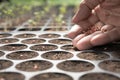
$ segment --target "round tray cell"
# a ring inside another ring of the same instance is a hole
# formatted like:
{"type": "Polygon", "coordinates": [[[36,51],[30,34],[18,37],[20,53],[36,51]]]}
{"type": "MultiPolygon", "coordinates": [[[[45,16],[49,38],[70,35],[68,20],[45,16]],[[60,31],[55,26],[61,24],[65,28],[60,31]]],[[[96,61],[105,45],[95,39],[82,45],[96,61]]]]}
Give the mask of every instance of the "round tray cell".
{"type": "Polygon", "coordinates": [[[61,49],[69,51],[80,51],[76,48],[72,46],[74,45],[65,45],[61,47],[61,49]]]}
{"type": "Polygon", "coordinates": [[[58,64],[57,67],[62,70],[73,72],[80,72],[92,70],[94,67],[94,65],[88,62],[76,60],[67,60],[69,61],[65,61],[58,64]]]}
{"type": "Polygon", "coordinates": [[[32,39],[26,39],[22,41],[22,43],[31,44],[44,43],[46,41],[44,39],[40,39],[34,38],[32,39]]]}
{"type": "Polygon", "coordinates": [[[25,76],[22,74],[15,72],[0,72],[0,80],[25,80],[25,76]]]}
{"type": "Polygon", "coordinates": [[[9,51],[20,50],[27,48],[27,46],[23,44],[9,44],[7,45],[1,46],[0,49],[1,50],[9,51]]]}
{"type": "Polygon", "coordinates": [[[78,80],[120,80],[120,78],[117,77],[111,74],[105,73],[89,73],[84,75],[78,80]]]}
{"type": "Polygon", "coordinates": [[[12,36],[12,34],[6,33],[0,33],[0,38],[8,37],[12,36]]]}
{"type": "Polygon", "coordinates": [[[64,37],[69,38],[68,34],[65,34],[64,37]]]}
{"type": "Polygon", "coordinates": [[[2,44],[13,43],[19,41],[18,39],[14,38],[3,38],[5,39],[0,39],[0,44],[2,44]]]}
{"type": "Polygon", "coordinates": [[[49,51],[51,52],[47,52],[43,54],[42,55],[43,58],[54,60],[60,60],[67,59],[73,57],[73,54],[69,52],[61,51],[49,51]]]}
{"type": "Polygon", "coordinates": [[[38,57],[38,53],[33,51],[15,51],[17,52],[13,52],[7,55],[6,57],[10,59],[17,60],[22,60],[36,57],[37,55],[38,57]]]}
{"type": "Polygon", "coordinates": [[[21,34],[15,35],[15,37],[20,38],[29,38],[37,36],[34,34],[28,33],[25,33],[21,34]]]}
{"type": "Polygon", "coordinates": [[[67,31],[67,28],[47,28],[43,31],[67,31]]]}
{"type": "Polygon", "coordinates": [[[21,29],[17,30],[19,31],[40,31],[42,29],[40,28],[23,28],[21,29]]]}
{"type": "Polygon", "coordinates": [[[18,70],[31,72],[34,71],[40,71],[48,69],[52,67],[53,66],[52,63],[48,62],[49,61],[39,60],[33,60],[24,62],[21,63],[16,65],[16,67],[18,70]]]}
{"type": "Polygon", "coordinates": [[[46,34],[48,33],[40,35],[38,36],[41,38],[57,38],[61,36],[59,34],[51,33],[46,34]]]}
{"type": "Polygon", "coordinates": [[[72,41],[68,39],[54,39],[49,41],[50,43],[59,44],[72,44],[72,41]]]}
{"type": "Polygon", "coordinates": [[[54,73],[47,73],[39,74],[31,78],[30,80],[73,80],[73,78],[65,74],[61,73],[57,73],[53,72],[54,73]]]}
{"type": "Polygon", "coordinates": [[[112,56],[116,58],[120,59],[120,51],[116,51],[112,53],[112,56]]]}
{"type": "Polygon", "coordinates": [[[13,62],[12,62],[8,60],[0,60],[0,70],[8,68],[13,65],[13,62]]]}
{"type": "Polygon", "coordinates": [[[5,53],[1,51],[0,52],[0,57],[4,55],[5,53]]]}
{"type": "Polygon", "coordinates": [[[105,53],[101,52],[91,51],[85,51],[83,52],[78,54],[77,56],[80,58],[86,59],[89,60],[101,60],[106,59],[111,57],[105,53]]]}
{"type": "Polygon", "coordinates": [[[102,69],[114,72],[116,72],[120,73],[120,61],[114,60],[107,60],[102,62],[98,65],[102,68],[102,69]]]}
{"type": "MultiPolygon", "coordinates": [[[[9,31],[13,31],[17,28],[7,28],[8,33],[9,31]]],[[[6,31],[5,28],[0,28],[0,32],[5,32],[6,31]]]]}
{"type": "Polygon", "coordinates": [[[35,45],[30,47],[31,50],[42,51],[54,50],[58,48],[56,45],[48,44],[38,44],[40,45],[35,45]]]}

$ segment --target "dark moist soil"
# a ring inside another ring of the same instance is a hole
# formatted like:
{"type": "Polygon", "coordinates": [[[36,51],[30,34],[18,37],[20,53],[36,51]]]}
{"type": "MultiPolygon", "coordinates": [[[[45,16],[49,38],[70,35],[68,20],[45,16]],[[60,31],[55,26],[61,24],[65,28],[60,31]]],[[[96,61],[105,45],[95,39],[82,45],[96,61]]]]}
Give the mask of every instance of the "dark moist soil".
{"type": "Polygon", "coordinates": [[[16,51],[18,52],[13,52],[7,55],[6,57],[10,59],[17,60],[21,60],[33,58],[39,55],[37,54],[39,53],[32,51],[16,51]]]}
{"type": "MultiPolygon", "coordinates": [[[[17,28],[7,28],[8,33],[9,31],[13,31],[17,28]]],[[[5,30],[5,28],[0,28],[0,32],[4,32],[5,30]]]]}
{"type": "Polygon", "coordinates": [[[12,34],[6,33],[0,33],[0,38],[8,37],[12,36],[12,34]]]}
{"type": "Polygon", "coordinates": [[[61,47],[61,49],[69,51],[81,51],[77,49],[78,48],[73,47],[73,45],[65,45],[61,47]]]}
{"type": "Polygon", "coordinates": [[[30,61],[23,62],[21,63],[16,65],[16,68],[19,70],[31,72],[34,71],[40,71],[48,69],[52,67],[53,65],[53,64],[47,61],[41,60],[32,60],[30,61]]]}
{"type": "Polygon", "coordinates": [[[116,60],[116,58],[120,59],[120,51],[116,51],[112,53],[112,55],[116,60]]]}
{"type": "Polygon", "coordinates": [[[50,33],[46,34],[48,33],[40,35],[38,36],[41,38],[57,38],[61,36],[58,34],[50,33]]]}
{"type": "Polygon", "coordinates": [[[35,34],[27,33],[23,33],[25,34],[21,34],[15,35],[15,37],[20,38],[29,38],[37,36],[35,34]]]}
{"type": "Polygon", "coordinates": [[[46,44],[38,44],[40,45],[35,45],[30,47],[31,50],[42,51],[54,50],[58,48],[56,45],[46,44]]]}
{"type": "Polygon", "coordinates": [[[105,73],[88,73],[90,74],[86,74],[82,76],[79,80],[120,80],[120,78],[117,77],[113,75],[105,73]]]}
{"type": "Polygon", "coordinates": [[[9,44],[7,45],[1,46],[0,49],[1,50],[9,51],[20,50],[27,48],[27,46],[23,44],[9,44]]]}
{"type": "Polygon", "coordinates": [[[0,80],[24,80],[25,78],[26,77],[22,74],[14,72],[0,72],[0,80]]]}
{"type": "Polygon", "coordinates": [[[43,31],[67,31],[67,28],[47,28],[43,31]]]}
{"type": "Polygon", "coordinates": [[[0,39],[0,44],[2,44],[13,43],[19,41],[18,39],[14,38],[3,38],[5,39],[0,39]]]}
{"type": "Polygon", "coordinates": [[[42,55],[43,58],[54,60],[60,60],[67,59],[73,57],[73,54],[69,52],[61,51],[49,51],[51,52],[47,52],[43,54],[42,55]]]}
{"type": "Polygon", "coordinates": [[[0,70],[8,68],[13,65],[13,62],[12,62],[8,60],[0,60],[0,70]]]}
{"type": "Polygon", "coordinates": [[[43,43],[47,40],[42,39],[34,38],[32,39],[28,39],[22,40],[22,43],[31,44],[36,44],[43,43]]]}
{"type": "Polygon", "coordinates": [[[111,57],[105,53],[101,52],[89,51],[84,51],[86,52],[79,53],[77,56],[80,58],[90,60],[101,60],[106,59],[111,57]]]}
{"type": "Polygon", "coordinates": [[[50,40],[49,43],[58,44],[72,44],[72,41],[68,39],[52,39],[54,40],[50,40]]]}
{"type": "Polygon", "coordinates": [[[30,80],[73,80],[72,77],[69,76],[65,74],[61,73],[42,73],[44,74],[39,74],[31,78],[30,80]]]}
{"type": "Polygon", "coordinates": [[[115,72],[120,73],[120,61],[114,60],[106,60],[108,61],[104,61],[99,64],[100,68],[104,69],[105,70],[115,72]]]}
{"type": "Polygon", "coordinates": [[[1,51],[0,52],[0,57],[4,55],[5,53],[1,51]]]}
{"type": "Polygon", "coordinates": [[[17,30],[19,31],[40,31],[42,29],[40,28],[23,28],[21,29],[17,30]]]}
{"type": "Polygon", "coordinates": [[[73,72],[80,72],[92,70],[94,67],[94,65],[88,62],[75,60],[67,60],[69,61],[65,61],[58,64],[57,67],[62,70],[73,72]]]}

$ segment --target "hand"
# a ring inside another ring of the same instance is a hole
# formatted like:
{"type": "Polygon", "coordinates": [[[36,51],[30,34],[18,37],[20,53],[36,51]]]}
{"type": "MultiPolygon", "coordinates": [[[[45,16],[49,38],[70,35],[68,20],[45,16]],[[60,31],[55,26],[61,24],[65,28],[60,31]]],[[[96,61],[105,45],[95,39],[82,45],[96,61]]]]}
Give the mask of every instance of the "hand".
{"type": "Polygon", "coordinates": [[[81,4],[80,3],[80,7],[79,9],[73,18],[73,20],[72,20],[76,25],[72,27],[68,34],[69,37],[73,39],[73,45],[79,49],[80,50],[82,50],[90,48],[94,46],[96,46],[106,44],[113,41],[118,40],[120,39],[120,26],[119,28],[120,24],[120,0],[83,0],[81,4]],[[101,23],[102,25],[100,26],[102,26],[101,30],[97,31],[94,32],[88,35],[86,35],[86,34],[82,32],[85,31],[91,27],[97,24],[97,23],[101,23]]]}

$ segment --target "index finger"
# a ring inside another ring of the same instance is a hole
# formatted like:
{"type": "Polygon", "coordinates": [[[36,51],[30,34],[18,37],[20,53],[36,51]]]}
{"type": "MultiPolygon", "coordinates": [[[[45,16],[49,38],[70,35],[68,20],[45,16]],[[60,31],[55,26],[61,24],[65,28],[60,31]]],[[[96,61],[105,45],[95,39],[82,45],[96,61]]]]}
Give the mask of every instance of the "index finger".
{"type": "Polygon", "coordinates": [[[72,21],[77,24],[79,22],[82,20],[84,20],[88,18],[91,14],[92,10],[99,4],[100,4],[105,0],[83,0],[80,5],[79,10],[77,12],[74,16],[72,21]]]}

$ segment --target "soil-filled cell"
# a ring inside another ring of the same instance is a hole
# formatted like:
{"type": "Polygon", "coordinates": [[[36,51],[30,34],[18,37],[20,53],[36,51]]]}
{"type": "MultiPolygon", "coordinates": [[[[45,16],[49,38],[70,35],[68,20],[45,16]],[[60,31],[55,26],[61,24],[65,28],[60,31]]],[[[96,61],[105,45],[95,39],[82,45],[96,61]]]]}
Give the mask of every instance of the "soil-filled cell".
{"type": "Polygon", "coordinates": [[[43,31],[67,31],[67,28],[47,28],[43,31]]]}
{"type": "Polygon", "coordinates": [[[105,73],[88,73],[90,74],[86,74],[82,76],[79,80],[120,80],[120,78],[117,77],[113,75],[105,73]]]}
{"type": "Polygon", "coordinates": [[[47,61],[41,60],[30,60],[32,61],[28,61],[17,64],[16,67],[18,70],[30,72],[35,71],[40,71],[48,69],[52,67],[54,65],[52,63],[47,61]]]}
{"type": "Polygon", "coordinates": [[[39,55],[37,54],[39,53],[32,51],[16,51],[18,52],[13,52],[7,55],[6,57],[10,59],[17,60],[21,60],[33,58],[39,55]]]}
{"type": "Polygon", "coordinates": [[[30,47],[31,50],[42,51],[54,50],[58,48],[57,47],[56,45],[48,44],[38,44],[40,45],[35,45],[30,47]]]}
{"type": "Polygon", "coordinates": [[[116,58],[120,59],[120,51],[116,51],[112,53],[112,55],[115,59],[116,58]]]}
{"type": "Polygon", "coordinates": [[[0,33],[0,38],[8,37],[12,36],[12,34],[6,33],[0,33]]]}
{"type": "Polygon", "coordinates": [[[13,65],[13,62],[12,62],[8,60],[0,60],[0,70],[8,68],[13,65]]]}
{"type": "Polygon", "coordinates": [[[42,55],[43,58],[54,60],[61,60],[70,58],[74,55],[72,53],[63,51],[49,51],[51,52],[47,52],[43,54],[42,55]]]}
{"type": "Polygon", "coordinates": [[[30,80],[73,80],[72,77],[69,76],[65,74],[61,73],[42,73],[44,74],[39,74],[31,78],[30,80]]]}
{"type": "Polygon", "coordinates": [[[37,36],[34,34],[28,33],[25,33],[21,34],[15,35],[15,37],[20,38],[29,38],[37,36]]]}
{"type": "Polygon", "coordinates": [[[0,57],[4,55],[5,53],[1,51],[0,52],[0,57]]]}
{"type": "Polygon", "coordinates": [[[40,28],[23,28],[21,29],[17,30],[19,31],[40,31],[42,29],[40,28]]]}
{"type": "Polygon", "coordinates": [[[76,60],[67,60],[69,61],[65,61],[58,64],[57,67],[62,70],[73,72],[80,72],[92,70],[94,67],[94,65],[88,62],[76,60]]]}
{"type": "Polygon", "coordinates": [[[22,43],[31,44],[35,44],[44,43],[46,41],[43,39],[34,38],[32,39],[28,39],[22,40],[22,43]]]}
{"type": "Polygon", "coordinates": [[[50,43],[59,44],[72,44],[72,41],[68,39],[54,39],[49,41],[50,43]]]}
{"type": "Polygon", "coordinates": [[[109,58],[109,55],[105,54],[107,53],[100,52],[90,51],[86,51],[81,53],[80,52],[77,56],[80,58],[81,58],[89,60],[101,60],[109,58]]]}
{"type": "Polygon", "coordinates": [[[13,31],[17,28],[10,28],[4,29],[6,28],[0,28],[0,32],[6,32],[4,31],[10,32],[8,31],[13,31]]]}
{"type": "Polygon", "coordinates": [[[0,72],[0,80],[25,80],[25,76],[23,74],[15,72],[0,72]]]}
{"type": "Polygon", "coordinates": [[[3,38],[5,39],[0,39],[0,44],[2,44],[13,43],[19,41],[18,39],[14,38],[3,38]]]}
{"type": "Polygon", "coordinates": [[[48,33],[44,34],[38,36],[41,38],[57,38],[61,36],[58,34],[51,33],[48,33]]]}
{"type": "Polygon", "coordinates": [[[1,46],[0,49],[1,50],[9,51],[20,50],[27,48],[27,46],[23,44],[9,44],[7,45],[1,46]]]}
{"type": "Polygon", "coordinates": [[[73,47],[73,45],[65,45],[61,47],[61,49],[69,51],[81,51],[77,49],[78,48],[73,47]]]}
{"type": "Polygon", "coordinates": [[[120,61],[114,60],[107,60],[102,62],[98,65],[103,69],[109,71],[120,73],[120,61]]]}

